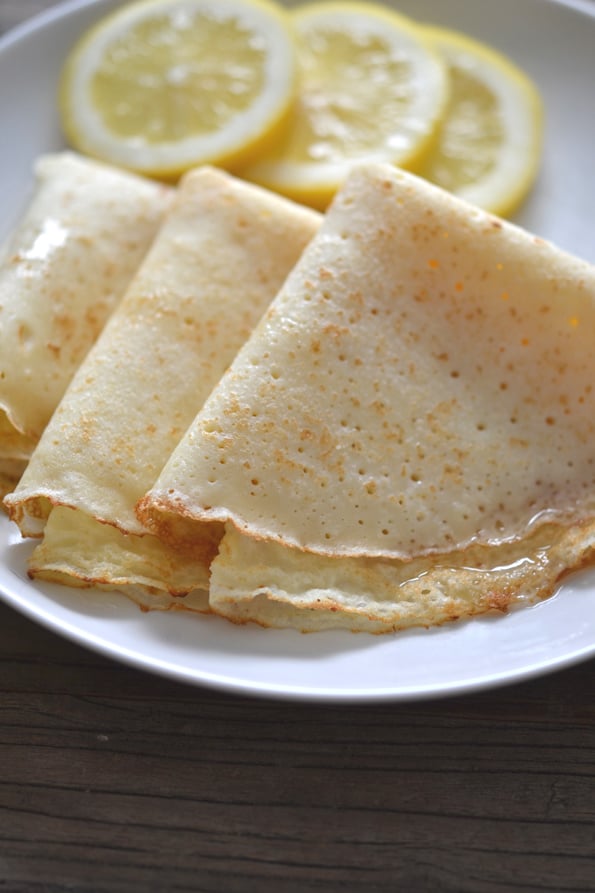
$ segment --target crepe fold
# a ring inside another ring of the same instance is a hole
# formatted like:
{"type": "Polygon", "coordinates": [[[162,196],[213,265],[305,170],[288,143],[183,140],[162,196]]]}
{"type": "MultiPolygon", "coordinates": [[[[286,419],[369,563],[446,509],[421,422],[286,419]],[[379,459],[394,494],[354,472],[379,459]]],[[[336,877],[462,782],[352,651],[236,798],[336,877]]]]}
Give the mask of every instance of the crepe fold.
{"type": "Polygon", "coordinates": [[[130,595],[149,607],[173,607],[172,598],[208,586],[207,572],[218,538],[205,538],[193,543],[163,542],[148,533],[134,514],[135,503],[153,483],[177,443],[277,291],[321,221],[318,214],[206,166],[191,173],[181,182],[172,208],[125,295],[74,378],[44,434],[16,491],[5,500],[9,512],[25,536],[45,535],[31,559],[30,575],[75,584],[130,588],[130,595]]]}
{"type": "Polygon", "coordinates": [[[149,181],[67,152],[42,157],[35,166],[36,184],[30,203],[18,227],[2,249],[0,260],[0,458],[5,489],[18,478],[71,378],[123,294],[158,229],[170,199],[171,190],[149,181]]]}
{"type": "Polygon", "coordinates": [[[324,222],[267,313],[197,417],[138,510],[141,519],[166,540],[184,525],[185,536],[226,524],[226,532],[211,570],[211,607],[233,619],[313,629],[328,625],[376,631],[467,616],[551,593],[561,575],[591,559],[595,534],[595,399],[594,395],[595,269],[516,227],[486,214],[409,174],[372,164],[355,169],[336,198],[324,222]]]}

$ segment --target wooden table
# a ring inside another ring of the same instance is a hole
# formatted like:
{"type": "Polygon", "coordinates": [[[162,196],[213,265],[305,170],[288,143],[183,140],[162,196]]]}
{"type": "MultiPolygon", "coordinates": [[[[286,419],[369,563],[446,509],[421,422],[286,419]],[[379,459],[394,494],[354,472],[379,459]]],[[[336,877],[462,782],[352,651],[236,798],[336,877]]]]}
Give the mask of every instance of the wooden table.
{"type": "MultiPolygon", "coordinates": [[[[70,644],[0,604],[0,891],[124,893],[143,890],[230,893],[252,891],[430,891],[586,893],[595,889],[595,661],[544,678],[490,693],[411,705],[313,706],[232,697],[177,684],[124,667],[70,644]]],[[[43,0],[0,0],[0,33],[50,3],[43,0]]]]}

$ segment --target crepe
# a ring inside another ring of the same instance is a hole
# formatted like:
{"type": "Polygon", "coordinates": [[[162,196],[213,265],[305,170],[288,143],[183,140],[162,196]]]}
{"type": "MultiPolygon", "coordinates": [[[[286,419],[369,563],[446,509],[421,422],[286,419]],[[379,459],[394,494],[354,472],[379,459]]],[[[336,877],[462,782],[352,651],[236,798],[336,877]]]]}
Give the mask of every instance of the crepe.
{"type": "Polygon", "coordinates": [[[377,558],[333,558],[308,553],[244,536],[229,523],[211,567],[209,602],[211,610],[237,623],[254,622],[266,627],[281,628],[293,627],[305,633],[340,628],[358,632],[389,633],[415,627],[429,627],[480,615],[505,613],[512,608],[528,606],[552,594],[566,575],[592,559],[595,546],[595,525],[591,523],[572,528],[544,525],[521,540],[492,546],[470,546],[463,550],[437,556],[425,556],[407,561],[377,558]]]}
{"type": "Polygon", "coordinates": [[[561,574],[591,558],[595,517],[594,393],[595,269],[520,229],[488,215],[413,176],[379,165],[355,169],[264,319],[211,396],[138,509],[140,517],[164,538],[174,535],[180,520],[196,534],[227,523],[227,532],[212,567],[211,607],[237,619],[318,629],[322,623],[380,630],[465,616],[551,592],[561,574]],[[413,601],[403,614],[398,602],[413,601]]]}
{"type": "Polygon", "coordinates": [[[131,594],[149,606],[171,606],[170,598],[208,585],[207,572],[215,541],[202,540],[186,549],[183,543],[163,543],[148,534],[134,513],[135,503],[152,484],[175,446],[277,291],[319,224],[320,215],[208,167],[191,172],[181,183],[172,209],[129,289],[79,370],[46,430],[15,493],[5,499],[8,511],[26,536],[44,535],[44,541],[33,554],[29,572],[34,576],[74,583],[137,588],[131,594]]]}
{"type": "Polygon", "coordinates": [[[36,188],[22,221],[1,251],[0,264],[0,459],[9,461],[16,475],[23,468],[73,374],[125,290],[158,229],[170,198],[170,189],[70,153],[43,156],[35,165],[36,188]]]}

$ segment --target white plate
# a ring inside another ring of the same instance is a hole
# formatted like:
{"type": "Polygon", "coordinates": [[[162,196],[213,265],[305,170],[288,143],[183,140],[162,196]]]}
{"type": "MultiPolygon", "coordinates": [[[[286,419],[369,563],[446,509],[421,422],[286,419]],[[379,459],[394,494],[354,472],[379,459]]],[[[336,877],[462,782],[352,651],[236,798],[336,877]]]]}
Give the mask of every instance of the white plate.
{"type": "MultiPolygon", "coordinates": [[[[0,519],[0,598],[25,614],[76,642],[133,665],[181,680],[239,692],[315,700],[400,700],[459,693],[534,676],[595,655],[595,570],[573,577],[553,599],[502,617],[481,619],[437,629],[380,637],[335,632],[310,635],[236,627],[216,618],[141,612],[123,596],[30,583],[25,570],[30,544],[21,542],[14,526],[0,519]]],[[[418,19],[463,30],[510,54],[536,80],[544,97],[547,115],[545,155],[538,185],[516,220],[534,232],[595,263],[593,216],[595,205],[595,119],[592,113],[592,92],[595,79],[595,1],[565,4],[544,0],[401,0],[393,5],[418,19]]],[[[0,39],[0,168],[2,172],[1,237],[10,229],[25,203],[29,189],[31,163],[40,153],[63,147],[55,105],[56,82],[64,56],[79,33],[117,3],[112,0],[68,3],[0,39]]]]}

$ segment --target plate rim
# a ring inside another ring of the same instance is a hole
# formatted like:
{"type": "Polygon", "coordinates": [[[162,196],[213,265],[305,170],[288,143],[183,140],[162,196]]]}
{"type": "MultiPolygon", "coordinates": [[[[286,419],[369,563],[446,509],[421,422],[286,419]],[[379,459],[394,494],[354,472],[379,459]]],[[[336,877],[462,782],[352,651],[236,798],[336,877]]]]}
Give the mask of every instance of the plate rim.
{"type": "MultiPolygon", "coordinates": [[[[194,687],[199,686],[231,695],[299,702],[341,704],[400,703],[434,700],[473,694],[532,680],[572,667],[595,657],[595,642],[554,658],[544,657],[520,669],[488,673],[455,683],[410,686],[403,689],[377,689],[339,690],[328,687],[312,688],[297,684],[253,683],[232,675],[228,676],[185,668],[133,649],[128,649],[81,626],[69,623],[32,602],[28,602],[17,592],[0,581],[0,600],[27,618],[75,644],[122,664],[194,687]]],[[[73,15],[92,8],[111,5],[115,0],[64,0],[56,5],[35,15],[0,35],[0,55],[19,43],[73,15]]],[[[552,6],[568,9],[595,20],[595,2],[591,0],[540,0],[552,6]]],[[[398,1],[384,0],[389,5],[398,6],[398,1]]]]}
{"type": "MultiPolygon", "coordinates": [[[[55,615],[30,602],[23,600],[19,594],[2,585],[0,580],[0,601],[44,628],[78,646],[136,670],[150,673],[172,681],[196,687],[202,687],[234,696],[250,696],[254,698],[307,703],[340,704],[407,703],[446,699],[466,695],[472,696],[486,691],[507,687],[547,676],[595,658],[595,640],[589,645],[576,649],[553,660],[545,658],[526,665],[523,669],[483,674],[472,679],[453,683],[411,686],[400,690],[374,688],[353,690],[338,690],[331,687],[312,689],[299,685],[271,684],[255,684],[232,675],[228,676],[204,671],[193,671],[127,648],[73,624],[62,621],[55,615]]],[[[117,593],[120,598],[126,599],[125,595],[117,593]]]]}
{"type": "MultiPolygon", "coordinates": [[[[12,44],[18,42],[33,32],[52,24],[57,21],[83,9],[110,3],[117,0],[62,0],[56,5],[37,13],[0,35],[0,52],[2,52],[12,44]]],[[[595,18],[595,0],[540,0],[544,3],[573,10],[591,18],[595,18]]],[[[397,0],[376,0],[382,4],[398,6],[397,0]]],[[[281,5],[285,5],[284,0],[277,0],[281,5]]]]}

